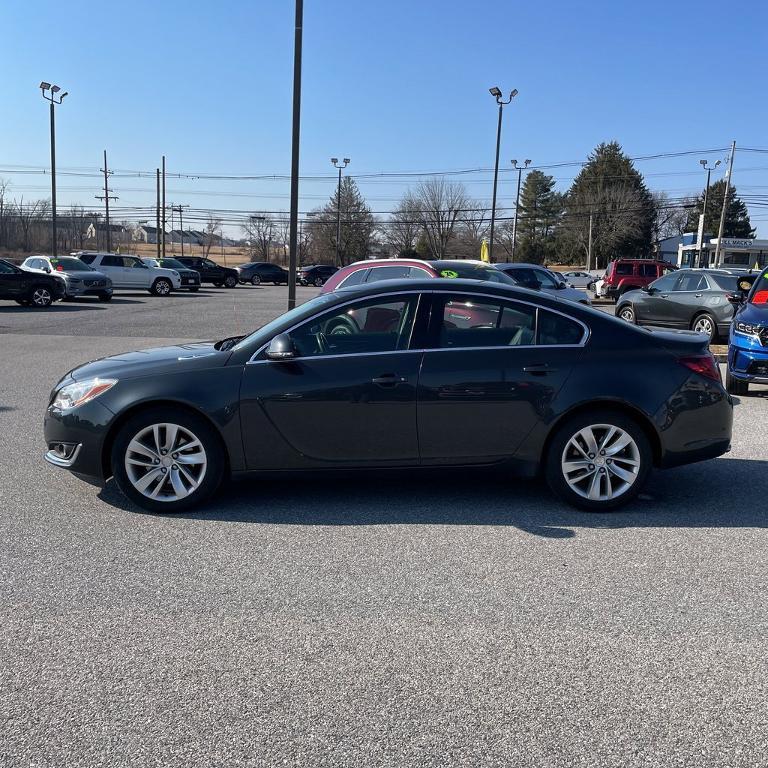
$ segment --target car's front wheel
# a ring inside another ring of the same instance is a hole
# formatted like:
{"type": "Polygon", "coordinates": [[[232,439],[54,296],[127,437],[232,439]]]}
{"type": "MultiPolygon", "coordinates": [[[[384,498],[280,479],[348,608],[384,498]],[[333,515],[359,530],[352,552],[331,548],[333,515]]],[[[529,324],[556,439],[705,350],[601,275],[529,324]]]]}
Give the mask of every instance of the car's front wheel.
{"type": "Polygon", "coordinates": [[[261,284],[261,279],[258,274],[254,274],[251,278],[250,282],[253,286],[257,286],[261,284]]]}
{"type": "Polygon", "coordinates": [[[53,297],[51,291],[45,286],[34,286],[30,293],[29,300],[32,306],[39,308],[49,308],[53,302],[53,297]]]}
{"type": "Polygon", "coordinates": [[[629,323],[633,324],[636,322],[636,318],[635,313],[631,305],[625,305],[620,307],[617,313],[618,317],[619,317],[629,323]]]}
{"type": "Polygon", "coordinates": [[[584,510],[597,512],[614,510],[630,502],[641,492],[652,466],[652,453],[648,438],[638,423],[618,412],[597,409],[570,419],[558,429],[551,442],[546,460],[545,474],[548,484],[555,494],[570,504],[584,510]]]}
{"type": "Polygon", "coordinates": [[[749,390],[749,382],[738,379],[731,375],[730,370],[726,370],[725,384],[727,392],[734,395],[741,396],[747,395],[749,390]]]}
{"type": "Polygon", "coordinates": [[[150,290],[151,293],[157,296],[166,296],[170,294],[172,290],[172,285],[170,281],[164,278],[157,278],[153,284],[150,290]]]}
{"type": "Polygon", "coordinates": [[[224,286],[229,289],[235,288],[238,284],[238,279],[231,275],[227,276],[224,282],[224,286]]]}
{"type": "Polygon", "coordinates": [[[111,458],[112,473],[121,491],[138,506],[153,512],[177,512],[186,510],[207,500],[219,486],[223,475],[224,459],[221,443],[213,428],[200,416],[182,409],[153,407],[134,415],[120,429],[113,444],[111,458]]]}
{"type": "Polygon", "coordinates": [[[714,342],[717,337],[717,327],[714,319],[709,313],[703,313],[694,318],[690,329],[706,335],[709,337],[710,342],[714,342]]]}

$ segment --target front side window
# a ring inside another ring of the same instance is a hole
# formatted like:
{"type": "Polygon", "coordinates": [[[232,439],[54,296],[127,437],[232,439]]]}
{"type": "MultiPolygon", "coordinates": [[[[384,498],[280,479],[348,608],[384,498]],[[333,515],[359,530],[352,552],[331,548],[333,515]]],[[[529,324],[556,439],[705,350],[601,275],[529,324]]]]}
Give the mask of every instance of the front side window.
{"type": "Polygon", "coordinates": [[[617,263],[615,267],[615,275],[627,276],[633,274],[633,263],[617,263]]]}
{"type": "Polygon", "coordinates": [[[79,259],[85,263],[91,265],[94,260],[96,255],[92,254],[84,254],[80,256],[79,255],[79,259]]]}
{"type": "Polygon", "coordinates": [[[396,351],[406,349],[408,345],[417,302],[415,296],[370,299],[336,309],[310,321],[289,333],[301,358],[330,355],[364,354],[396,351]]]}
{"type": "Polygon", "coordinates": [[[0,261],[0,273],[5,274],[12,274],[16,271],[12,267],[4,262],[0,261]]]}
{"type": "Polygon", "coordinates": [[[542,288],[549,289],[557,288],[559,284],[555,278],[544,270],[533,270],[536,280],[538,280],[542,288]]]}
{"type": "Polygon", "coordinates": [[[204,265],[209,268],[218,268],[218,265],[214,262],[208,259],[207,259],[203,261],[204,265]]]}
{"type": "Polygon", "coordinates": [[[672,290],[677,280],[677,275],[674,273],[670,273],[653,282],[650,286],[651,287],[659,291],[666,292],[672,290]]]}
{"type": "Polygon", "coordinates": [[[357,285],[362,283],[368,271],[367,267],[353,271],[348,277],[343,280],[339,287],[344,286],[344,287],[357,285]]]}
{"type": "Polygon", "coordinates": [[[107,267],[124,267],[124,258],[117,256],[104,256],[101,262],[102,266],[107,267]]]}

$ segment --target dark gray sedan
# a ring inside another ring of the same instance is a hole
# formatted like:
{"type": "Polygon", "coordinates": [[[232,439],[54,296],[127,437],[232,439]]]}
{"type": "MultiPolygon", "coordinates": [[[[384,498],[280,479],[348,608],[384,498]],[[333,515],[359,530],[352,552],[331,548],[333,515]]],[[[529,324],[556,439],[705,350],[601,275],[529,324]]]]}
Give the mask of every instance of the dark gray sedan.
{"type": "Polygon", "coordinates": [[[724,270],[682,269],[667,274],[642,289],[627,292],[621,297],[615,314],[625,320],[639,325],[691,329],[708,335],[713,342],[720,336],[727,336],[735,308],[731,302],[739,293],[737,285],[738,275],[724,270]]]}

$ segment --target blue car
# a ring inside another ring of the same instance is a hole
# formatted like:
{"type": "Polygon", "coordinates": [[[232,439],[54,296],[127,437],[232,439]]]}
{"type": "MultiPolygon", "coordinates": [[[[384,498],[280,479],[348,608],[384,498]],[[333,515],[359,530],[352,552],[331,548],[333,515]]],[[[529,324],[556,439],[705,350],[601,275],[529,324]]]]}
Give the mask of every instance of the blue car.
{"type": "Polygon", "coordinates": [[[726,387],[729,393],[740,395],[747,394],[750,383],[761,384],[768,384],[768,268],[758,276],[750,288],[748,282],[741,288],[748,288],[748,293],[736,311],[730,328],[726,387]]]}

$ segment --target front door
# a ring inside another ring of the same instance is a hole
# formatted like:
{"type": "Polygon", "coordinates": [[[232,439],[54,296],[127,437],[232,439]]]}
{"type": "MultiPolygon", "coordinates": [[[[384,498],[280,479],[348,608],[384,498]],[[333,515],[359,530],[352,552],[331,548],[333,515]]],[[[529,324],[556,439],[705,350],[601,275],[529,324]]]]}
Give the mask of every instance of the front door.
{"type": "Polygon", "coordinates": [[[0,262],[0,298],[7,299],[15,299],[20,297],[26,293],[29,286],[31,275],[3,262],[0,262]]]}
{"type": "Polygon", "coordinates": [[[675,285],[678,280],[678,273],[670,273],[649,284],[653,291],[647,293],[643,292],[642,297],[636,302],[635,307],[636,319],[640,324],[667,326],[673,324],[674,311],[673,306],[675,285]]]}
{"type": "Polygon", "coordinates": [[[539,420],[546,419],[548,410],[574,365],[582,355],[586,329],[580,323],[561,314],[542,309],[532,304],[470,294],[435,294],[431,320],[429,350],[424,353],[418,392],[418,432],[422,462],[426,464],[492,462],[512,455],[539,420]]]}
{"type": "Polygon", "coordinates": [[[290,333],[298,357],[287,361],[269,361],[263,352],[245,366],[241,390],[241,416],[248,469],[336,466],[358,466],[414,464],[419,460],[416,430],[416,391],[421,353],[408,350],[419,294],[391,294],[384,297],[355,301],[306,322],[290,333]]]}

